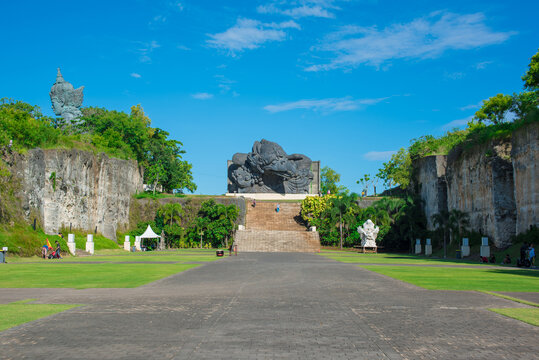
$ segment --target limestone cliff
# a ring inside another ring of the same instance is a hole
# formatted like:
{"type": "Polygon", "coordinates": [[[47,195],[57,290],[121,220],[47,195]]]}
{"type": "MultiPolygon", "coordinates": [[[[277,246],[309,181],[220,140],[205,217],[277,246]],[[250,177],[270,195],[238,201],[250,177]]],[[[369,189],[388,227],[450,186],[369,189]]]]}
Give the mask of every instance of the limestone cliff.
{"type": "Polygon", "coordinates": [[[510,245],[511,237],[527,230],[532,226],[538,226],[539,182],[536,169],[539,157],[539,124],[535,123],[521,128],[507,138],[494,140],[463,150],[463,147],[456,147],[446,156],[429,156],[414,162],[416,184],[422,200],[429,230],[435,230],[431,220],[432,215],[441,211],[457,209],[468,214],[470,222],[470,229],[489,237],[495,246],[501,248],[510,245]]]}
{"type": "Polygon", "coordinates": [[[539,172],[536,170],[539,163],[539,124],[536,123],[520,129],[513,134],[511,155],[513,167],[514,179],[514,196],[516,204],[516,212],[517,216],[516,227],[516,232],[521,233],[527,230],[530,226],[539,224],[538,208],[539,198],[539,172]]]}
{"type": "Polygon", "coordinates": [[[93,232],[96,228],[98,232],[111,239],[116,239],[116,230],[126,228],[129,223],[129,212],[132,195],[142,190],[143,174],[136,161],[110,158],[104,154],[95,155],[92,153],[79,150],[49,149],[31,149],[24,155],[17,155],[13,165],[13,170],[22,181],[22,189],[23,209],[28,217],[35,213],[47,234],[55,234],[63,227],[71,227],[93,232]]]}
{"type": "Polygon", "coordinates": [[[470,229],[488,236],[498,248],[510,246],[511,236],[515,235],[515,227],[516,217],[514,195],[513,169],[510,156],[511,146],[510,139],[491,141],[485,144],[477,146],[467,151],[463,151],[459,148],[452,150],[448,156],[447,165],[447,205],[449,210],[457,209],[468,214],[470,223],[470,229]]]}
{"type": "Polygon", "coordinates": [[[427,229],[433,230],[434,226],[432,220],[432,216],[442,211],[447,210],[447,195],[446,176],[447,157],[440,155],[423,157],[414,163],[416,180],[420,185],[418,188],[420,197],[423,201],[423,208],[427,223],[427,229]]]}

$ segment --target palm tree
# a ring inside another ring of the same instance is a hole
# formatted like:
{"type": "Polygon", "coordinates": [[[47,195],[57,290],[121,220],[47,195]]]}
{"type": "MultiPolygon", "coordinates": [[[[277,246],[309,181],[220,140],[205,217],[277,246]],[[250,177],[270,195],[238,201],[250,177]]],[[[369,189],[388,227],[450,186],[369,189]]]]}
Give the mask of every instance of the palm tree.
{"type": "Polygon", "coordinates": [[[350,195],[342,194],[334,198],[332,198],[330,203],[331,205],[330,212],[329,212],[332,223],[335,222],[339,224],[340,238],[340,248],[343,249],[343,233],[342,229],[343,225],[343,217],[347,212],[348,210],[357,199],[357,194],[351,193],[350,195]]]}
{"type": "Polygon", "coordinates": [[[158,210],[159,215],[163,216],[165,224],[172,225],[174,222],[179,224],[181,222],[181,218],[184,214],[184,211],[180,203],[168,203],[162,207],[158,210]]]}
{"type": "Polygon", "coordinates": [[[447,255],[446,242],[446,234],[448,229],[449,219],[449,212],[445,210],[443,210],[438,213],[433,215],[432,216],[431,218],[438,231],[439,230],[442,234],[443,238],[444,259],[447,255]]]}
{"type": "MultiPolygon", "coordinates": [[[[449,212],[448,226],[451,231],[451,234],[456,234],[457,241],[461,236],[466,227],[469,226],[469,219],[468,214],[462,211],[454,209],[449,212]]],[[[450,237],[450,244],[452,243],[453,237],[450,237]]]]}

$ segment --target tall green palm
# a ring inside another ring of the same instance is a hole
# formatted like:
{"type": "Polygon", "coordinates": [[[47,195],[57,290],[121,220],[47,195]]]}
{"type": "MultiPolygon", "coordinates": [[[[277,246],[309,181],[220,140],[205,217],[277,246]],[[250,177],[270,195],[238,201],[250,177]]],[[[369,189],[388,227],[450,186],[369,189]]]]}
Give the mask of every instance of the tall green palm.
{"type": "Polygon", "coordinates": [[[158,212],[159,215],[163,216],[165,224],[171,225],[175,223],[179,224],[181,222],[181,218],[184,214],[184,211],[180,203],[168,203],[160,208],[158,212]]]}
{"type": "MultiPolygon", "coordinates": [[[[468,214],[462,211],[454,209],[449,212],[448,226],[451,231],[451,235],[454,234],[457,240],[460,238],[467,226],[469,226],[469,218],[468,214]]],[[[450,245],[454,239],[452,235],[450,238],[450,245]]]]}
{"type": "Polygon", "coordinates": [[[348,210],[356,200],[358,195],[354,193],[349,194],[342,194],[331,199],[330,205],[331,205],[329,213],[331,222],[339,225],[340,239],[340,248],[343,249],[343,217],[348,211],[348,210]]]}
{"type": "Polygon", "coordinates": [[[445,210],[443,210],[438,213],[433,215],[432,216],[431,218],[438,231],[442,233],[443,241],[444,254],[444,258],[446,258],[447,254],[446,239],[446,234],[448,230],[449,218],[449,212],[445,210]]]}

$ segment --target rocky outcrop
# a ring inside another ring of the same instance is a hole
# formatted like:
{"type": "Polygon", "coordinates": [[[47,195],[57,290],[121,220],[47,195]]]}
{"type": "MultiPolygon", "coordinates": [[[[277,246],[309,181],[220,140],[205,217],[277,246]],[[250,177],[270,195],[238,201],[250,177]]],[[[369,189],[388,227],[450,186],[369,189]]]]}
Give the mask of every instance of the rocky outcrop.
{"type": "Polygon", "coordinates": [[[11,170],[22,180],[22,192],[23,208],[27,217],[36,216],[47,234],[55,234],[63,227],[70,227],[100,233],[111,239],[116,239],[116,231],[124,229],[129,225],[129,212],[132,195],[142,190],[143,174],[136,161],[111,158],[104,154],[95,155],[92,153],[79,150],[49,149],[31,149],[24,155],[17,155],[11,170]]]}
{"type": "Polygon", "coordinates": [[[513,169],[510,156],[511,146],[510,139],[491,141],[487,144],[479,145],[468,151],[464,151],[460,148],[453,149],[448,156],[447,163],[447,206],[449,210],[457,209],[468,214],[470,223],[469,228],[474,231],[484,234],[491,239],[496,247],[502,248],[510,245],[511,237],[515,235],[516,213],[514,195],[513,169]]]}
{"type": "Polygon", "coordinates": [[[426,156],[418,160],[414,164],[416,178],[416,182],[420,184],[418,188],[419,193],[424,205],[423,209],[426,217],[427,227],[430,231],[434,229],[434,225],[432,219],[433,215],[447,210],[447,190],[446,177],[447,157],[442,155],[426,156]]]}
{"type": "Polygon", "coordinates": [[[527,230],[532,226],[538,226],[538,217],[539,183],[536,169],[539,156],[539,124],[535,123],[520,128],[508,138],[492,140],[486,143],[469,148],[457,147],[446,156],[430,156],[414,161],[415,178],[427,220],[427,230],[435,230],[431,220],[432,215],[441,211],[457,209],[468,214],[470,223],[469,229],[489,237],[496,247],[503,248],[511,244],[511,237],[527,230]]]}
{"type": "Polygon", "coordinates": [[[537,226],[539,223],[538,209],[539,197],[539,173],[537,169],[539,162],[539,124],[535,123],[518,130],[513,134],[511,156],[513,168],[514,180],[514,195],[516,206],[516,232],[520,233],[524,232],[534,225],[537,226]]]}

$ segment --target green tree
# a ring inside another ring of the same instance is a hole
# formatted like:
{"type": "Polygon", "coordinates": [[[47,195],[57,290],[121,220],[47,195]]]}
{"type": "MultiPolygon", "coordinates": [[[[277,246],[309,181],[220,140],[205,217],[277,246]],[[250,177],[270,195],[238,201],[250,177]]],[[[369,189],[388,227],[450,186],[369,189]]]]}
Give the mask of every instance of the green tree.
{"type": "Polygon", "coordinates": [[[184,211],[180,203],[169,203],[160,207],[158,211],[159,215],[163,216],[164,223],[169,225],[176,224],[181,224],[181,219],[184,213],[184,211]]]}
{"type": "Polygon", "coordinates": [[[446,258],[447,254],[447,247],[446,242],[447,238],[447,234],[449,230],[449,215],[448,211],[444,210],[442,210],[442,211],[431,216],[433,223],[437,230],[441,235],[443,242],[444,258],[446,258]]]}
{"type": "MultiPolygon", "coordinates": [[[[375,180],[373,179],[372,179],[370,174],[364,174],[363,177],[356,181],[357,184],[360,184],[364,187],[365,197],[368,193],[368,189],[373,181],[375,180]]],[[[363,197],[363,194],[362,195],[363,197]]]]}
{"type": "Polygon", "coordinates": [[[527,72],[521,77],[524,82],[524,86],[527,90],[536,92],[539,91],[539,51],[534,55],[532,56],[527,72]]]}
{"type": "Polygon", "coordinates": [[[326,166],[322,168],[320,176],[321,176],[321,194],[328,194],[328,190],[330,194],[348,193],[348,189],[342,185],[337,185],[340,181],[340,175],[334,170],[326,166]]]}
{"type": "Polygon", "coordinates": [[[376,176],[382,180],[386,186],[391,187],[398,185],[403,189],[405,189],[409,186],[412,174],[412,163],[409,152],[402,147],[397,153],[393,154],[388,162],[384,163],[382,168],[381,168],[376,176]]]}
{"type": "Polygon", "coordinates": [[[145,176],[148,181],[153,184],[153,193],[155,196],[156,189],[158,184],[160,184],[162,180],[165,175],[165,170],[161,162],[156,162],[148,167],[146,171],[145,176]]]}
{"type": "Polygon", "coordinates": [[[28,149],[57,143],[59,138],[62,134],[61,130],[55,129],[52,125],[52,118],[42,115],[38,107],[20,101],[16,101],[12,99],[2,98],[0,101],[0,145],[7,145],[10,139],[13,141],[13,148],[16,150],[28,149]]]}
{"type": "Polygon", "coordinates": [[[454,209],[449,212],[448,222],[448,226],[451,232],[450,245],[456,238],[457,242],[465,231],[467,226],[469,226],[469,219],[468,214],[456,209],[454,209]]]}
{"type": "MultiPolygon", "coordinates": [[[[330,199],[331,207],[329,212],[331,223],[335,224],[339,226],[340,240],[340,248],[343,249],[343,229],[344,221],[343,217],[348,211],[352,205],[357,199],[357,194],[353,193],[349,194],[343,194],[330,199]]],[[[346,217],[347,220],[350,220],[350,217],[346,217]]]]}
{"type": "Polygon", "coordinates": [[[483,104],[479,110],[475,114],[474,119],[480,122],[485,121],[490,121],[494,124],[498,124],[503,123],[505,119],[508,112],[512,109],[513,105],[513,97],[509,95],[497,94],[496,96],[492,97],[487,100],[483,100],[483,104]]]}
{"type": "Polygon", "coordinates": [[[200,239],[200,231],[204,232],[203,237],[204,242],[211,244],[212,247],[219,247],[227,244],[228,240],[235,228],[235,223],[239,213],[238,208],[234,205],[228,205],[218,204],[212,199],[202,203],[193,227],[190,230],[190,237],[194,239],[200,239]]]}

